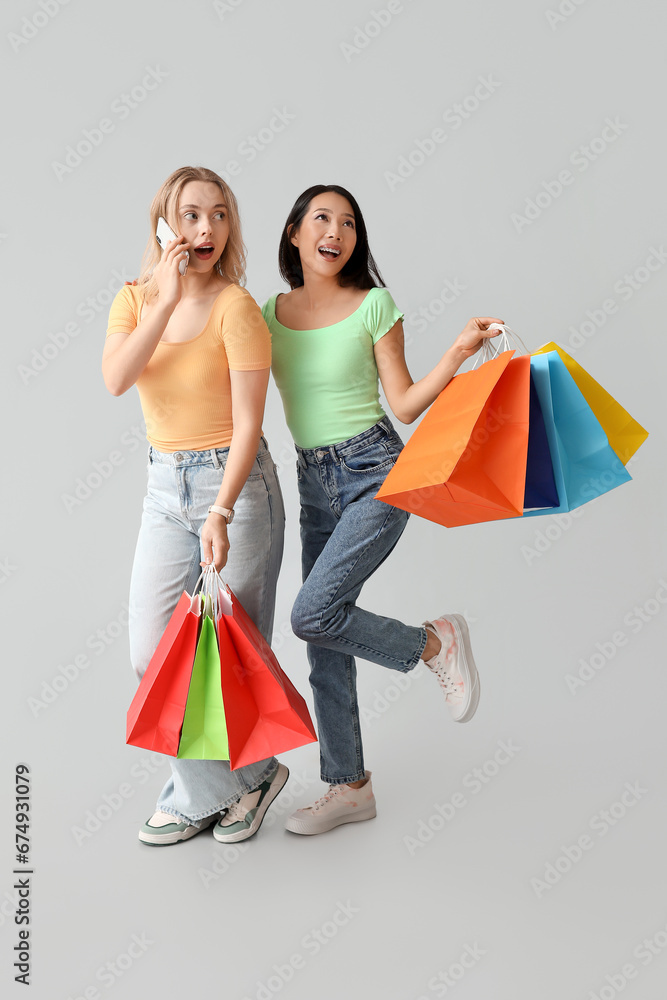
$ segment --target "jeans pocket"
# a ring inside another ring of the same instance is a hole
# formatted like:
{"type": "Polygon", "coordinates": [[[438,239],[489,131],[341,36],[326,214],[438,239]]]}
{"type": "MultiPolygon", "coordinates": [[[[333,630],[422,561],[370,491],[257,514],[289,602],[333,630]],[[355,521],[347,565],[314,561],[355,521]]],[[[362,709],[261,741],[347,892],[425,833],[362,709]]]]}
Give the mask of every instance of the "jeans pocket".
{"type": "Polygon", "coordinates": [[[382,441],[378,441],[341,458],[341,463],[347,471],[356,474],[371,474],[390,466],[394,463],[395,459],[382,441]]]}

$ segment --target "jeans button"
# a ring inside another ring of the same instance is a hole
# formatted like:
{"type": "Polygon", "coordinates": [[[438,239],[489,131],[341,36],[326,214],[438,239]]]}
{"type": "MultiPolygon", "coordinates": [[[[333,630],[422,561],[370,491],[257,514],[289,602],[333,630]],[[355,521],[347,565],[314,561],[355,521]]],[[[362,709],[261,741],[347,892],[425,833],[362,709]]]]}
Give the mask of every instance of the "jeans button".
{"type": "Polygon", "coordinates": [[[317,456],[318,460],[322,460],[325,456],[325,452],[321,450],[320,449],[317,453],[317,456]]]}
{"type": "Polygon", "coordinates": [[[174,456],[175,461],[182,461],[183,459],[183,455],[180,453],[176,453],[174,456]]]}

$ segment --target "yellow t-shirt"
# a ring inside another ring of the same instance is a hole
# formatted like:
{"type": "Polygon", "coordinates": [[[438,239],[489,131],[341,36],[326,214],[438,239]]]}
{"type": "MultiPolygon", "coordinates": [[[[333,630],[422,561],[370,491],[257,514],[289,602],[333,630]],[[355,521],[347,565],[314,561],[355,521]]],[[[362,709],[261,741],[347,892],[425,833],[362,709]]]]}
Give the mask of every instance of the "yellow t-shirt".
{"type": "MultiPolygon", "coordinates": [[[[246,290],[236,285],[229,285],[216,298],[204,329],[193,339],[180,343],[158,343],[155,352],[136,383],[146,424],[148,441],[159,451],[202,450],[229,446],[232,436],[232,411],[230,371],[249,371],[269,368],[271,363],[271,342],[269,330],[255,301],[246,290]]],[[[118,293],[111,306],[107,336],[116,333],[131,334],[138,324],[143,299],[141,286],[125,285],[118,293]]]]}

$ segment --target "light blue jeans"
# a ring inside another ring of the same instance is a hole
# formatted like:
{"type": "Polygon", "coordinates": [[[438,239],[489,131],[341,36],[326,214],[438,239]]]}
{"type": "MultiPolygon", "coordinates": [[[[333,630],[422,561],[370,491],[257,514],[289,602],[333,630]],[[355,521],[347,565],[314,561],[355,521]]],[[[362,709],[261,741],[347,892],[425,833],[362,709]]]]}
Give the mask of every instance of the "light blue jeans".
{"type": "MultiPolygon", "coordinates": [[[[216,502],[229,449],[164,453],[149,448],[148,484],[130,584],[130,656],[135,671],[141,679],[183,590],[192,592],[201,571],[200,532],[208,515],[207,508],[216,502]]],[[[230,545],[228,561],[221,574],[266,639],[271,642],[277,579],[282,559],[285,516],[281,491],[266,441],[262,437],[254,465],[235,506],[235,517],[228,530],[230,545]]],[[[274,757],[231,771],[229,761],[183,760],[169,757],[172,773],[159,797],[156,809],[174,816],[180,821],[196,825],[206,817],[220,812],[247,792],[257,788],[278,766],[274,757]]]]}
{"type": "Polygon", "coordinates": [[[333,784],[362,780],[365,774],[356,685],[356,656],[406,673],[418,664],[427,641],[427,630],[369,612],[355,605],[364,583],[391,553],[407,523],[408,513],[373,498],[402,450],[402,442],[386,416],[373,427],[337,445],[313,449],[298,449],[297,475],[301,504],[300,527],[301,532],[303,584],[292,610],[292,631],[307,642],[311,684],[318,726],[322,781],[333,784]]]}

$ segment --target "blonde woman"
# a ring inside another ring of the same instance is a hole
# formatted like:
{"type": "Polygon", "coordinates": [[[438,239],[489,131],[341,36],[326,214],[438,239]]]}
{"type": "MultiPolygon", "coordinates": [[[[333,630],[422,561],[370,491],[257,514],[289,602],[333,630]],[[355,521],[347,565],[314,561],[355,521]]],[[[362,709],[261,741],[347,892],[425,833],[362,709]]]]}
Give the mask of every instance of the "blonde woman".
{"type": "MultiPolygon", "coordinates": [[[[139,281],[120,290],[112,304],[102,366],[106,387],[116,397],[137,385],[146,425],[149,448],[148,484],[130,584],[130,654],[139,679],[143,674],[183,590],[191,592],[204,564],[215,564],[268,641],[272,633],[276,584],[283,551],[284,509],[276,471],[261,430],[271,359],[270,335],[256,303],[244,288],[245,256],[236,198],[220,176],[205,168],[183,167],[169,176],[153,200],[150,213],[151,232],[139,281]],[[177,236],[161,249],[155,234],[161,216],[177,236]]],[[[155,812],[139,831],[139,841],[158,847],[189,839],[215,823],[213,836],[221,842],[243,841],[257,832],[267,809],[287,781],[288,769],[273,758],[230,772],[229,762],[170,759],[172,774],[160,794],[155,812]]]]}

